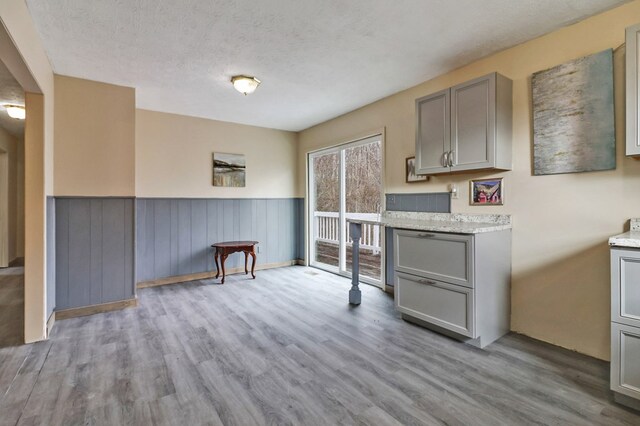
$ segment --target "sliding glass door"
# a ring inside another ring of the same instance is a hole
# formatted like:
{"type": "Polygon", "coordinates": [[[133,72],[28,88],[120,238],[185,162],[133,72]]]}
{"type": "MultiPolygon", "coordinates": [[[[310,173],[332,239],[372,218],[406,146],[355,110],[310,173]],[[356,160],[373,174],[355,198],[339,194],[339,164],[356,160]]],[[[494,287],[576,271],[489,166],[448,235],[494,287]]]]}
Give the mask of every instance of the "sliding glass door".
{"type": "MultiPolygon", "coordinates": [[[[323,269],[346,276],[351,276],[352,242],[348,233],[347,219],[356,218],[378,220],[382,210],[382,146],[380,135],[319,151],[309,154],[309,233],[311,265],[323,269]]],[[[381,228],[376,225],[363,225],[360,249],[360,265],[361,281],[382,286],[382,241],[381,228]]]]}

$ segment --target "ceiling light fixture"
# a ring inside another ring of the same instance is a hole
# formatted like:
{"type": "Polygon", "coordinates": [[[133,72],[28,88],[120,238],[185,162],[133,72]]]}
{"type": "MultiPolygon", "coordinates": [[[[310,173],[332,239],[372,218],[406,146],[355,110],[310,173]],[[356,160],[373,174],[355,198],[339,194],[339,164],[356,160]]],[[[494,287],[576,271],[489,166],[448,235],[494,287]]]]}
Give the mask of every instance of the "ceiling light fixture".
{"type": "Polygon", "coordinates": [[[241,93],[245,95],[253,93],[261,82],[256,77],[242,75],[232,76],[231,81],[235,89],[241,93]]]}
{"type": "Polygon", "coordinates": [[[7,112],[10,117],[15,119],[24,120],[26,116],[25,106],[5,104],[4,106],[7,112]]]}

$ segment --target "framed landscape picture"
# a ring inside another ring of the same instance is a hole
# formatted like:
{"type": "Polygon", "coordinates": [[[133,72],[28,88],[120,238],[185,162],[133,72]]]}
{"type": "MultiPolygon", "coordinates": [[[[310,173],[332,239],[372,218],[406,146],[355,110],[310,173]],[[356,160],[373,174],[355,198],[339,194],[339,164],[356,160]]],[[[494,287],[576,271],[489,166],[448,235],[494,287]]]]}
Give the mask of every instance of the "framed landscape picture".
{"type": "Polygon", "coordinates": [[[428,175],[417,175],[415,172],[415,157],[407,157],[406,160],[406,182],[409,183],[428,181],[428,175]]]}
{"type": "Polygon", "coordinates": [[[246,164],[245,157],[243,154],[213,153],[213,186],[230,187],[245,187],[245,172],[246,164]]]}
{"type": "Polygon", "coordinates": [[[503,182],[503,178],[491,178],[487,179],[470,180],[470,205],[503,205],[504,201],[503,182]]]}

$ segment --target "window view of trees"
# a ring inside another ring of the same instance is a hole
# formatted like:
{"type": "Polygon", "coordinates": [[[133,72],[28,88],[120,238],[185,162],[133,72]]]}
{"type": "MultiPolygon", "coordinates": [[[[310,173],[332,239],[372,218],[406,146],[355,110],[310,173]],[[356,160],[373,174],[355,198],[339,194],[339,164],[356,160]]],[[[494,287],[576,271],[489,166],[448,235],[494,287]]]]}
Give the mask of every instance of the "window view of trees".
{"type": "MultiPolygon", "coordinates": [[[[342,151],[314,156],[312,162],[314,177],[313,182],[315,193],[315,205],[313,230],[314,234],[314,260],[322,264],[340,268],[340,224],[339,220],[340,202],[340,155],[344,151],[345,199],[346,207],[345,218],[354,218],[358,213],[360,218],[375,219],[375,215],[381,213],[382,167],[380,142],[374,142],[347,148],[342,151]]],[[[360,274],[380,281],[381,267],[380,226],[365,225],[363,228],[360,249],[360,274]]],[[[346,258],[342,267],[350,272],[352,264],[352,245],[348,234],[344,242],[346,258]]]]}
{"type": "Polygon", "coordinates": [[[357,213],[380,213],[381,209],[381,196],[382,180],[380,142],[347,149],[345,152],[345,159],[346,167],[345,171],[346,189],[346,212],[357,213]]]}
{"type": "MultiPolygon", "coordinates": [[[[346,211],[352,213],[379,213],[381,209],[381,194],[382,180],[380,143],[372,143],[365,145],[350,148],[345,151],[345,161],[346,211]]],[[[315,191],[316,197],[316,211],[331,212],[338,212],[340,199],[339,176],[339,154],[335,153],[314,158],[315,191]]]]}

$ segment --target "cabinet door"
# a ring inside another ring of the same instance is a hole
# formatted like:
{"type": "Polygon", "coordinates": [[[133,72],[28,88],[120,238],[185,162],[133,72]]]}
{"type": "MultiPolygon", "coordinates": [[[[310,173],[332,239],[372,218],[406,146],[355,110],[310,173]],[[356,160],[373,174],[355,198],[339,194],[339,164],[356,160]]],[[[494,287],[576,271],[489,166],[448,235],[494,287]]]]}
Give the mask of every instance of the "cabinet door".
{"type": "Polygon", "coordinates": [[[611,280],[612,302],[611,309],[612,321],[637,327],[640,327],[640,250],[611,248],[611,280]]]}
{"type": "Polygon", "coordinates": [[[474,287],[473,270],[473,236],[455,234],[401,230],[394,230],[395,269],[398,271],[442,281],[467,287],[474,287]]]}
{"type": "Polygon", "coordinates": [[[397,272],[395,283],[395,300],[396,308],[403,313],[465,336],[475,338],[474,329],[473,290],[465,287],[435,281],[397,272]]]}
{"type": "Polygon", "coordinates": [[[640,54],[639,50],[640,46],[640,23],[626,29],[626,155],[631,156],[635,156],[640,155],[640,129],[639,125],[640,101],[640,83],[639,62],[640,54]]]}
{"type": "Polygon", "coordinates": [[[432,174],[448,172],[449,168],[445,160],[445,155],[450,149],[450,90],[447,89],[416,100],[416,159],[415,166],[417,174],[432,174]]]}
{"type": "Polygon", "coordinates": [[[488,168],[495,166],[496,98],[496,74],[495,73],[452,87],[451,92],[451,129],[452,171],[488,168]]]}
{"type": "Polygon", "coordinates": [[[611,342],[612,351],[611,366],[611,390],[636,398],[640,398],[640,328],[612,323],[611,342]]]}

